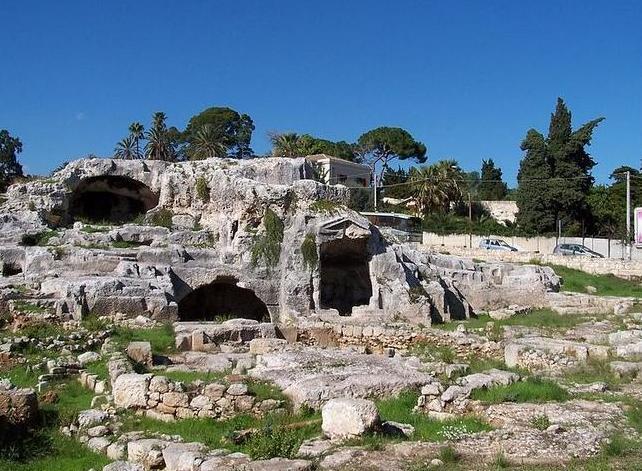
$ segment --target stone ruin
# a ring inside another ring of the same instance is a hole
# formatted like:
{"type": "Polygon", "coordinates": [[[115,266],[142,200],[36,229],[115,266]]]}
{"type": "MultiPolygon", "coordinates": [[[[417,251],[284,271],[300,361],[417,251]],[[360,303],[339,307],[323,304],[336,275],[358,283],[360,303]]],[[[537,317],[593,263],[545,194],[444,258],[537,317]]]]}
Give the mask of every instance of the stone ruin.
{"type": "Polygon", "coordinates": [[[90,313],[132,316],[143,314],[155,320],[198,322],[242,317],[283,326],[299,326],[318,321],[337,322],[344,320],[381,325],[392,320],[422,325],[468,318],[476,310],[513,304],[538,305],[547,291],[556,291],[560,281],[549,268],[509,265],[478,265],[453,257],[425,253],[409,246],[389,242],[365,217],[347,208],[349,188],[325,185],[311,179],[314,170],[304,158],[247,160],[215,159],[179,163],[93,159],[73,161],[51,177],[11,186],[0,209],[0,303],[11,304],[22,295],[9,287],[18,279],[37,289],[37,299],[30,300],[56,313],[61,318],[79,319],[90,313]]]}

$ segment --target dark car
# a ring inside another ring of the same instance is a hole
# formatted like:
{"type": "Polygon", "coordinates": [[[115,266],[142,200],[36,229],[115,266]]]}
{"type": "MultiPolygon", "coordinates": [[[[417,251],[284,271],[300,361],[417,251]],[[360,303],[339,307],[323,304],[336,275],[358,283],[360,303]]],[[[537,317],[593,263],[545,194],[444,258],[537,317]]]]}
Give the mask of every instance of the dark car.
{"type": "Polygon", "coordinates": [[[553,254],[557,255],[570,256],[582,256],[592,258],[603,258],[605,257],[601,254],[592,250],[585,246],[580,244],[558,244],[553,251],[553,254]]]}

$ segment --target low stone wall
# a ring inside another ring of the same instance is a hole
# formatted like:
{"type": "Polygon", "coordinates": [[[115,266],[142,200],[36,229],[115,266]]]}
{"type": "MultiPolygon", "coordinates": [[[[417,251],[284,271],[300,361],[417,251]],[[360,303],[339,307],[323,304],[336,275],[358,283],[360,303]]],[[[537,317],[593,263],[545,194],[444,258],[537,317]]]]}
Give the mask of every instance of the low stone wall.
{"type": "Polygon", "coordinates": [[[191,387],[186,387],[183,383],[171,381],[165,376],[150,374],[125,373],[118,376],[112,385],[112,390],[115,407],[145,411],[146,415],[155,419],[168,421],[187,418],[204,417],[220,419],[228,418],[241,413],[247,413],[258,415],[283,407],[282,401],[271,399],[259,400],[250,393],[247,385],[242,382],[234,382],[228,385],[221,383],[198,384],[192,383],[191,387]]]}
{"type": "Polygon", "coordinates": [[[500,344],[488,341],[485,337],[469,335],[465,336],[459,333],[429,328],[412,328],[406,324],[393,326],[371,325],[339,324],[320,322],[297,329],[294,340],[309,345],[343,347],[348,346],[360,348],[367,352],[383,353],[387,350],[395,350],[406,351],[418,344],[424,343],[437,347],[451,347],[455,353],[465,356],[472,354],[488,357],[500,357],[502,350],[500,344]]]}
{"type": "Polygon", "coordinates": [[[554,373],[567,369],[574,368],[586,362],[589,358],[604,359],[608,358],[611,349],[607,346],[542,337],[525,337],[514,341],[506,345],[504,352],[505,356],[505,362],[508,367],[518,367],[527,369],[531,371],[542,371],[554,373]]]}
{"type": "Polygon", "coordinates": [[[593,274],[611,274],[620,278],[636,280],[642,279],[642,260],[631,260],[590,258],[577,256],[561,256],[549,254],[540,254],[532,252],[510,252],[452,247],[426,247],[432,250],[445,252],[459,256],[478,259],[490,262],[494,261],[516,263],[531,263],[559,265],[593,274]]]}

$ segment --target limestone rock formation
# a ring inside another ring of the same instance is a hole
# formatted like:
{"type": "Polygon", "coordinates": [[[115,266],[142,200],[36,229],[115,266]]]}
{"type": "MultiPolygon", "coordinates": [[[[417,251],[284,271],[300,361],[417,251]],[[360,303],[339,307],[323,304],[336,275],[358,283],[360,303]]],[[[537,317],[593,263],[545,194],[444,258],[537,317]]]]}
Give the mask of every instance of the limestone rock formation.
{"type": "Polygon", "coordinates": [[[134,318],[145,312],[151,319],[194,321],[219,320],[226,316],[273,322],[281,325],[292,324],[303,318],[353,316],[403,320],[427,326],[434,320],[463,319],[492,303],[535,305],[543,292],[559,287],[559,279],[546,268],[505,265],[474,265],[456,258],[428,254],[388,241],[365,217],[347,208],[348,189],[340,185],[328,186],[312,180],[313,170],[305,159],[264,158],[247,160],[219,159],[177,163],[96,159],[75,160],[49,178],[11,186],[0,209],[0,260],[2,267],[0,288],[17,280],[30,283],[58,316],[77,319],[89,313],[119,313],[134,318]]]}

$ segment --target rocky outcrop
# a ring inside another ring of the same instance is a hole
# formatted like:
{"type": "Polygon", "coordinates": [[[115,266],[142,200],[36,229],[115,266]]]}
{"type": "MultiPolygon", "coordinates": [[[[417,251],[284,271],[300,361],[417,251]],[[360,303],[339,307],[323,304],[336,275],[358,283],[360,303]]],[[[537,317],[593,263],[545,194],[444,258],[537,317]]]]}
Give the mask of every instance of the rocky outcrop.
{"type": "Polygon", "coordinates": [[[394,319],[428,326],[433,320],[445,321],[469,318],[473,308],[482,308],[490,303],[536,305],[543,292],[557,288],[559,281],[547,268],[506,265],[472,265],[456,258],[424,253],[390,242],[361,215],[347,208],[348,190],[340,185],[326,186],[311,179],[313,171],[305,159],[264,159],[243,160],[219,159],[178,163],[92,159],[73,161],[50,178],[14,185],[8,190],[6,202],[0,208],[0,231],[3,244],[0,255],[7,277],[34,283],[58,316],[78,319],[91,312],[103,314],[119,313],[134,318],[143,313],[154,320],[210,320],[225,315],[292,325],[304,318],[355,316],[394,319]]]}
{"type": "Polygon", "coordinates": [[[331,439],[342,439],[360,436],[373,429],[380,423],[379,414],[376,405],[371,400],[348,398],[340,398],[328,401],[322,408],[322,429],[325,436],[331,439]]]}

